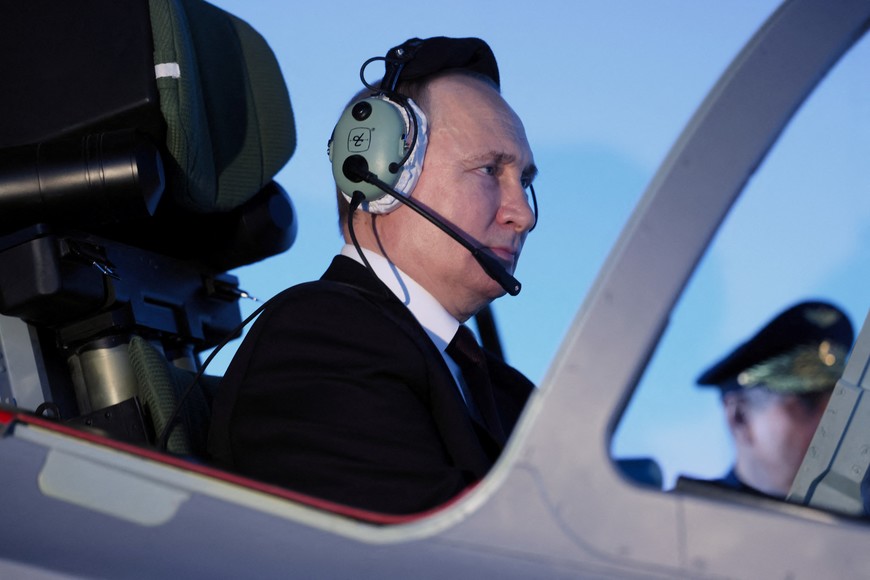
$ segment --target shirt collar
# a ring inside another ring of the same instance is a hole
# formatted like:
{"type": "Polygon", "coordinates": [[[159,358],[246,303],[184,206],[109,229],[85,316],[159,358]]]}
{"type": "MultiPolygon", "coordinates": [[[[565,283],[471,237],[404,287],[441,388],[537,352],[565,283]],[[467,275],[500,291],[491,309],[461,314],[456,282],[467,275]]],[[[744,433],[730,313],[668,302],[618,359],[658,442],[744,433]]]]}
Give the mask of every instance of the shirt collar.
{"type": "MultiPolygon", "coordinates": [[[[365,248],[361,248],[373,271],[378,277],[412,313],[442,354],[458,329],[459,323],[427,290],[383,256],[365,248]]],[[[345,244],[340,254],[363,264],[361,257],[353,245],[345,244]]]]}

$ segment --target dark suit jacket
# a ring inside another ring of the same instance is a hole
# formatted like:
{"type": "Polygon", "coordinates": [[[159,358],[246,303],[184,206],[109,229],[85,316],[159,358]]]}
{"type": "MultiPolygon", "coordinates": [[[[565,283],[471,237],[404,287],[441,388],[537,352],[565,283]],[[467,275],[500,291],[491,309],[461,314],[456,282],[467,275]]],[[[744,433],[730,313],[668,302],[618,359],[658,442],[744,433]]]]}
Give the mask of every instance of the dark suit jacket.
{"type": "MultiPolygon", "coordinates": [[[[319,281],[297,286],[278,295],[254,324],[228,369],[215,401],[209,440],[210,458],[231,471],[344,504],[387,513],[413,513],[435,507],[485,475],[504,445],[470,418],[450,372],[440,353],[408,309],[361,264],[339,255],[319,281]]],[[[488,364],[505,433],[510,433],[534,385],[512,368],[490,357],[488,364]]]]}

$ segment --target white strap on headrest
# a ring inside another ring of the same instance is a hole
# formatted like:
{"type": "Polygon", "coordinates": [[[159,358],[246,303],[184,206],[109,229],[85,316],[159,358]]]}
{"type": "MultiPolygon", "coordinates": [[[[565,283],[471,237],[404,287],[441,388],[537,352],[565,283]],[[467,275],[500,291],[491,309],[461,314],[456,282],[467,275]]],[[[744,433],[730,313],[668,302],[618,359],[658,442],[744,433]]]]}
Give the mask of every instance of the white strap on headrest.
{"type": "Polygon", "coordinates": [[[180,78],[181,74],[180,65],[176,62],[159,63],[155,65],[155,78],[180,78]]]}

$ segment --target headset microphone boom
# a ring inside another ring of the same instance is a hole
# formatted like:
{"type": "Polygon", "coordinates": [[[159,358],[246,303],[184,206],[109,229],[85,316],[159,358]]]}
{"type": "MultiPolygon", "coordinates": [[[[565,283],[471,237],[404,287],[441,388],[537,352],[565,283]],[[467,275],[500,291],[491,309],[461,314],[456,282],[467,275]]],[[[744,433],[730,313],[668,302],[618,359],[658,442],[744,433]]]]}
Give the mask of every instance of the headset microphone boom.
{"type": "Polygon", "coordinates": [[[349,155],[342,164],[342,172],[345,177],[352,182],[365,182],[373,185],[402,203],[406,204],[452,238],[469,251],[484,271],[504,289],[510,296],[516,296],[521,290],[521,283],[515,278],[494,258],[469,242],[450,227],[410,197],[403,195],[369,171],[366,159],[360,155],[349,155]]]}

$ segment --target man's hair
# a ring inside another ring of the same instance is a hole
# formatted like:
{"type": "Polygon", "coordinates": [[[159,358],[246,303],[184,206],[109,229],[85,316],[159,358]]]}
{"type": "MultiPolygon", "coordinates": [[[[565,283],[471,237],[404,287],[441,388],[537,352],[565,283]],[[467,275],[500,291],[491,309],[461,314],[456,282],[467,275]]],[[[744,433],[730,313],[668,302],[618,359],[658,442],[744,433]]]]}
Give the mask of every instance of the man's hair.
{"type": "MultiPolygon", "coordinates": [[[[429,115],[429,94],[428,87],[436,79],[450,75],[461,75],[479,79],[500,93],[500,86],[487,75],[466,69],[448,69],[426,77],[408,82],[400,82],[397,87],[396,92],[402,96],[412,99],[418,106],[424,114],[429,115]]],[[[347,222],[349,209],[349,202],[338,187],[336,187],[339,232],[342,232],[347,222]]],[[[348,102],[346,106],[349,106],[357,101],[374,94],[370,88],[366,87],[357,92],[348,102]]],[[[375,85],[380,85],[380,80],[375,85]]]]}

